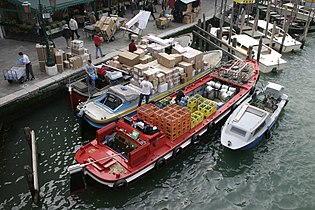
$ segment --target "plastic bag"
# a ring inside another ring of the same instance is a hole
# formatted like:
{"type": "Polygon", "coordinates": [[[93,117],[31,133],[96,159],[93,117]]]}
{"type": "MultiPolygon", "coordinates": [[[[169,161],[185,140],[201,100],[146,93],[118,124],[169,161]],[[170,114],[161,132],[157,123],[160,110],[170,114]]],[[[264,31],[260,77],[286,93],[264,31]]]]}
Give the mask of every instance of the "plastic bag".
{"type": "Polygon", "coordinates": [[[97,75],[94,73],[90,75],[90,77],[92,80],[96,80],[97,79],[97,75]]]}

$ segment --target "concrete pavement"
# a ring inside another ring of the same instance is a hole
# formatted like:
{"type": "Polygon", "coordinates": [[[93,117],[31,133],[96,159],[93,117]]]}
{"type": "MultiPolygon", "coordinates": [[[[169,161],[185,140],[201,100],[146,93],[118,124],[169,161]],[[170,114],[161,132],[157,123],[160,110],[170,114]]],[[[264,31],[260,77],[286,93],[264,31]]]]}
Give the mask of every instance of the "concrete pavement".
{"type": "MultiPolygon", "coordinates": [[[[29,56],[33,64],[33,69],[36,79],[32,81],[25,82],[23,85],[16,82],[9,84],[4,78],[0,79],[0,105],[6,102],[14,100],[14,98],[26,91],[38,88],[52,80],[56,80],[61,77],[65,77],[69,75],[77,73],[77,71],[82,71],[82,69],[78,70],[67,70],[64,72],[55,76],[49,76],[45,73],[40,71],[39,68],[35,46],[35,43],[26,42],[6,39],[0,39],[0,62],[2,70],[11,68],[13,66],[17,66],[19,57],[17,53],[21,51],[29,56]]],[[[151,34],[155,34],[161,37],[168,36],[190,27],[196,23],[200,17],[201,19],[204,12],[208,19],[214,15],[214,0],[201,0],[201,11],[196,19],[195,23],[188,24],[176,23],[172,22],[169,27],[163,30],[156,27],[155,24],[151,16],[146,28],[141,35],[151,34]]],[[[102,49],[106,56],[95,60],[95,47],[93,42],[90,38],[85,36],[83,29],[79,29],[80,39],[84,41],[84,46],[89,49],[92,56],[93,63],[98,63],[111,57],[119,53],[119,51],[127,47],[129,43],[127,33],[124,37],[122,30],[115,33],[115,41],[107,43],[103,43],[102,49]]],[[[61,49],[67,52],[71,50],[66,48],[66,43],[63,37],[55,38],[54,40],[57,49],[61,49]]],[[[156,5],[157,10],[156,17],[161,11],[161,5],[156,5]]],[[[125,17],[129,18],[133,17],[129,9],[125,17]]]]}

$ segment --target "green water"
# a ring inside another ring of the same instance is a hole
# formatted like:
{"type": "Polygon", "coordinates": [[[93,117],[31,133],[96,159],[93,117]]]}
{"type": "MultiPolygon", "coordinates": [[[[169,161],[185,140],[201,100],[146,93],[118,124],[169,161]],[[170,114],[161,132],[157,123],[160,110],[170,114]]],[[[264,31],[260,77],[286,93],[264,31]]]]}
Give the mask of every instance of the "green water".
{"type": "Polygon", "coordinates": [[[271,81],[284,85],[290,100],[276,125],[271,139],[263,142],[253,149],[245,152],[234,152],[223,148],[220,144],[219,130],[213,136],[207,135],[203,137],[204,141],[188,150],[177,159],[171,160],[162,170],[147,175],[140,180],[132,184],[127,190],[119,192],[90,188],[85,192],[75,195],[69,195],[69,178],[66,172],[67,167],[74,163],[73,157],[77,148],[83,143],[79,121],[71,112],[68,99],[66,93],[60,94],[57,99],[27,115],[11,124],[4,136],[5,142],[0,152],[0,209],[100,209],[117,209],[121,208],[128,209],[315,209],[315,139],[314,128],[315,100],[313,96],[315,92],[315,43],[315,35],[311,35],[308,40],[306,48],[302,52],[284,55],[288,62],[287,67],[283,72],[276,74],[261,75],[261,81],[271,81]],[[26,125],[35,130],[39,149],[42,154],[39,167],[42,202],[39,207],[32,205],[31,198],[26,181],[23,177],[23,166],[31,163],[31,155],[30,150],[24,138],[23,129],[26,125]]]}

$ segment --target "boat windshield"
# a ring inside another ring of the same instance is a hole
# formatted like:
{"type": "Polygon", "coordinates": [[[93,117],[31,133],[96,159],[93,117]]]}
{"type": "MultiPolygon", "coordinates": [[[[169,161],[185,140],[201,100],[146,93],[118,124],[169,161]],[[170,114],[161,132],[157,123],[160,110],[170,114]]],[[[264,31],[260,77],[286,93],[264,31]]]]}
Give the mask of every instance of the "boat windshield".
{"type": "Polygon", "coordinates": [[[119,106],[122,104],[122,100],[118,97],[112,94],[106,94],[108,95],[104,98],[105,99],[99,102],[103,103],[106,106],[113,110],[114,110],[119,106]]]}

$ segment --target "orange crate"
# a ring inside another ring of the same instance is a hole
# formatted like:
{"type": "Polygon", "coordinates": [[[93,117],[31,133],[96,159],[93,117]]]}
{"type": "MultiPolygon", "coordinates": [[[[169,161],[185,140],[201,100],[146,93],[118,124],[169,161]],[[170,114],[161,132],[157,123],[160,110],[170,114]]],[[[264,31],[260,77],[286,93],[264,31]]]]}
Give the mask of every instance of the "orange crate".
{"type": "Polygon", "coordinates": [[[163,110],[171,113],[174,112],[172,107],[168,106],[167,106],[163,108],[163,110]]]}

